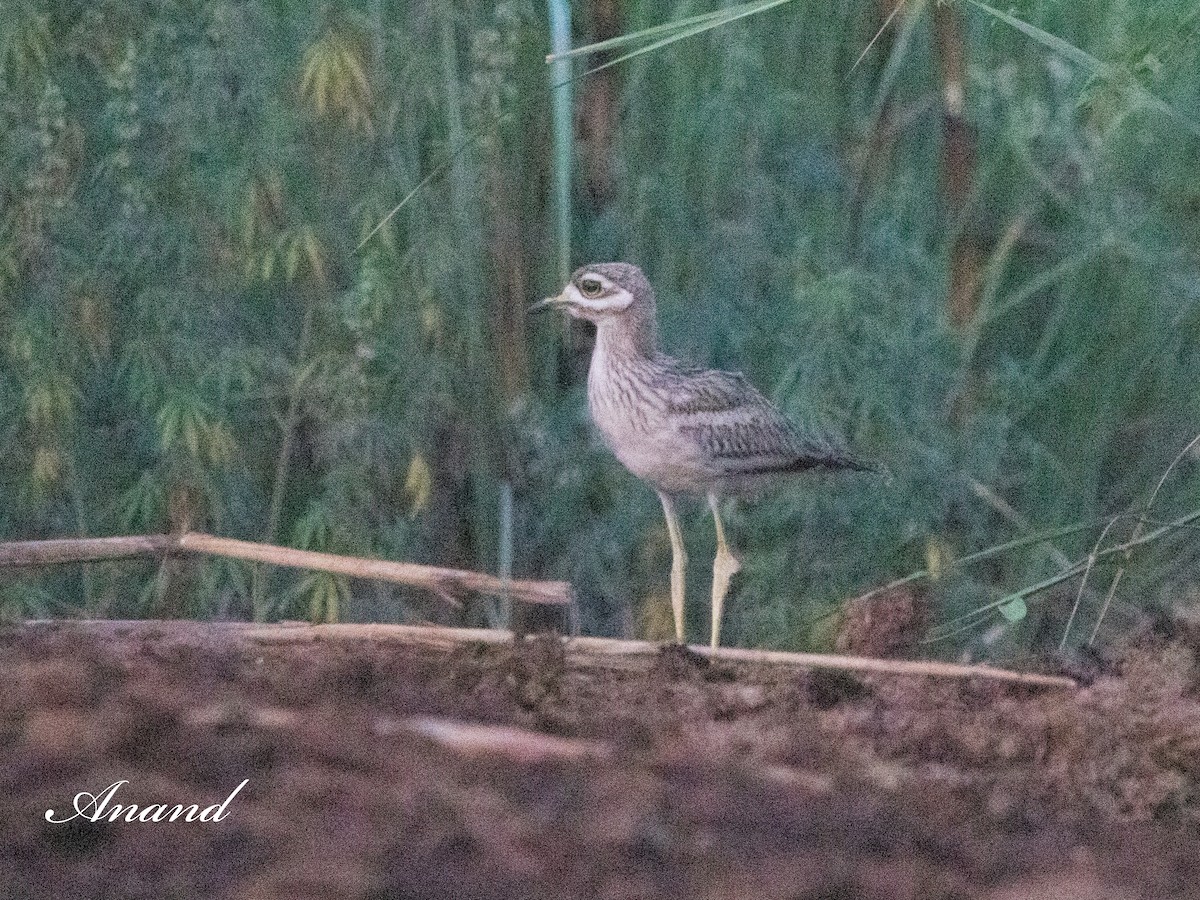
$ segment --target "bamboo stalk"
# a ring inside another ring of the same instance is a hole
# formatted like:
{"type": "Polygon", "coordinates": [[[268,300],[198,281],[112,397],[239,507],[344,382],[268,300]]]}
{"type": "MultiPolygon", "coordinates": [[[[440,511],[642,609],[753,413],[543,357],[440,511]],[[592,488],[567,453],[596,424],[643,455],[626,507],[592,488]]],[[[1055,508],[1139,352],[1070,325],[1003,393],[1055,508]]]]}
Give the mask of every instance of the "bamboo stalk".
{"type": "Polygon", "coordinates": [[[441,595],[459,592],[502,594],[507,590],[509,596],[530,603],[561,605],[569,603],[572,590],[569,583],[522,580],[507,581],[489,574],[417,564],[303,551],[195,533],[180,535],[179,542],[182,549],[232,558],[266,562],[276,565],[317,570],[357,577],[388,581],[426,589],[441,595]]]}
{"type": "MultiPolygon", "coordinates": [[[[215,630],[258,643],[278,645],[324,641],[382,641],[444,652],[469,644],[510,645],[515,639],[511,632],[492,629],[382,624],[348,624],[316,625],[294,622],[265,625],[250,623],[158,621],[147,620],[127,621],[99,620],[70,623],[84,627],[126,633],[143,630],[159,633],[168,628],[171,634],[186,637],[190,631],[210,637],[215,630]]],[[[690,645],[689,651],[725,663],[835,670],[907,677],[929,677],[955,679],[983,679],[1027,686],[1073,689],[1079,685],[1070,677],[1001,669],[986,665],[964,665],[938,661],[916,661],[724,647],[715,651],[704,645],[690,645]]],[[[664,645],[656,642],[590,637],[563,638],[565,651],[571,664],[609,669],[630,667],[639,660],[647,661],[661,653],[664,645]]]]}
{"type": "MultiPolygon", "coordinates": [[[[552,176],[559,282],[564,283],[569,279],[571,268],[571,167],[573,152],[573,111],[570,61],[559,59],[551,63],[552,123],[553,147],[552,176]]],[[[548,0],[548,11],[551,28],[552,56],[569,52],[571,45],[571,21],[570,0],[548,0]]]]}
{"type": "MultiPolygon", "coordinates": [[[[697,654],[722,662],[774,665],[871,673],[963,679],[976,677],[1007,682],[1050,687],[1075,688],[1078,683],[1067,677],[1005,670],[983,665],[963,665],[934,661],[915,661],[739,648],[721,648],[715,651],[706,645],[689,645],[688,649],[697,654]]],[[[365,627],[379,629],[370,634],[344,634],[345,638],[358,637],[430,644],[443,647],[469,642],[504,643],[512,639],[508,633],[475,628],[460,636],[461,629],[434,627],[386,625],[365,627]]],[[[566,640],[567,653],[590,657],[654,656],[660,653],[664,645],[655,642],[589,637],[577,637],[566,640]]],[[[315,626],[321,628],[348,626],[315,626]]]]}
{"type": "Polygon", "coordinates": [[[504,594],[527,603],[555,605],[569,605],[573,590],[568,582],[556,581],[505,580],[489,574],[410,563],[320,553],[189,532],[178,535],[157,535],[0,543],[0,568],[41,566],[155,555],[174,552],[198,553],[397,583],[430,591],[449,604],[458,605],[453,595],[461,593],[504,594]]]}
{"type": "MultiPolygon", "coordinates": [[[[1002,669],[982,664],[968,665],[922,660],[899,660],[831,654],[802,653],[744,648],[721,648],[715,651],[704,645],[690,645],[688,650],[721,662],[735,662],[894,675],[962,679],[979,678],[1012,683],[1047,687],[1074,688],[1078,686],[1076,681],[1069,677],[1002,669]]],[[[589,644],[587,650],[594,653],[613,654],[658,654],[662,645],[638,641],[611,641],[594,638],[579,638],[575,641],[603,641],[603,644],[589,644]]]]}
{"type": "Polygon", "coordinates": [[[144,556],[160,555],[171,550],[175,539],[169,535],[147,535],[97,538],[73,538],[0,543],[0,568],[47,566],[83,562],[90,562],[144,556]]]}

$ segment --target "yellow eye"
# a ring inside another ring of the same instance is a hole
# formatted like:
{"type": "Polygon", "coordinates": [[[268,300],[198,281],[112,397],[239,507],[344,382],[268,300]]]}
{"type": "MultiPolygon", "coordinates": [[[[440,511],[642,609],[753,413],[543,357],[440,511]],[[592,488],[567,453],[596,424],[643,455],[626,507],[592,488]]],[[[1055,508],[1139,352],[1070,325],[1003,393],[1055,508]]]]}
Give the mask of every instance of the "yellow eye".
{"type": "Polygon", "coordinates": [[[585,296],[590,297],[596,297],[601,293],[603,286],[601,282],[596,279],[586,278],[581,281],[581,289],[585,296]]]}

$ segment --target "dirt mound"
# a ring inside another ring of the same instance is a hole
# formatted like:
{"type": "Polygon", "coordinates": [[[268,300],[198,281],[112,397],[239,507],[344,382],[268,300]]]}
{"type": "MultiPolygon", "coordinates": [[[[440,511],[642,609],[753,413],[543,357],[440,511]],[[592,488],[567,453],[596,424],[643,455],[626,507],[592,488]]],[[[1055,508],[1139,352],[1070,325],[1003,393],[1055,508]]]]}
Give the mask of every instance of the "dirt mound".
{"type": "Polygon", "coordinates": [[[0,699],[1,895],[8,897],[650,898],[1085,898],[1200,897],[1200,692],[1192,641],[1168,637],[1142,644],[1077,693],[929,679],[830,675],[722,664],[675,647],[626,668],[579,666],[550,637],[443,652],[369,640],[263,644],[238,631],[185,623],[104,629],[63,623],[0,632],[0,666],[8,685],[0,699]],[[73,796],[124,780],[122,803],[217,803],[248,778],[220,823],[46,822],[46,809],[69,810],[73,796]]]}

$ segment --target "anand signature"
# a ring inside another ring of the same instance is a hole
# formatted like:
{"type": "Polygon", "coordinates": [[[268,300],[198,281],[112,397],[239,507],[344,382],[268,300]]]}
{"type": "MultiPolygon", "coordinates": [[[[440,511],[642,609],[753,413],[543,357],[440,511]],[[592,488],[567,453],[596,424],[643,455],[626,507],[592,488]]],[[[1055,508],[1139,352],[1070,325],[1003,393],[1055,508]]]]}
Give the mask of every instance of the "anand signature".
{"type": "Polygon", "coordinates": [[[117,781],[95,795],[82,790],[73,797],[73,812],[56,819],[55,809],[48,809],[45,814],[46,822],[60,824],[80,819],[96,822],[100,821],[115,822],[122,818],[126,822],[220,822],[227,816],[229,804],[246,785],[250,779],[245,779],[221,802],[201,808],[198,804],[179,804],[153,803],[142,806],[118,803],[113,799],[122,785],[129,784],[127,780],[117,781]]]}

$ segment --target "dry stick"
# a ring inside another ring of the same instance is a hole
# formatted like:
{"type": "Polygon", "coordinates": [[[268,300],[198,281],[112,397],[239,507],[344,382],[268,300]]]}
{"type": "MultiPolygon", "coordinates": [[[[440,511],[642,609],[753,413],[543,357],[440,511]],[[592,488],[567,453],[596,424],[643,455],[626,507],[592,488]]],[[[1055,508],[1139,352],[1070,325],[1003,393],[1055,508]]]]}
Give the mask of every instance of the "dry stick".
{"type": "MultiPolygon", "coordinates": [[[[36,620],[27,625],[58,627],[74,627],[119,634],[147,632],[152,636],[193,637],[210,642],[215,631],[263,644],[314,643],[321,640],[378,641],[445,651],[469,644],[505,645],[515,642],[512,632],[493,629],[385,624],[308,624],[294,621],[268,625],[245,622],[203,622],[180,620],[36,620]]],[[[935,661],[913,661],[724,647],[714,652],[708,646],[690,645],[687,650],[723,663],[760,664],[896,675],[964,679],[977,678],[1031,686],[1062,688],[1078,688],[1077,681],[1068,677],[1002,669],[984,665],[964,665],[935,661]]],[[[561,638],[572,663],[613,668],[628,660],[655,657],[667,646],[656,642],[590,637],[561,638]]]]}
{"type": "Polygon", "coordinates": [[[390,729],[402,729],[428,739],[462,755],[482,757],[504,757],[528,764],[556,760],[604,759],[611,755],[611,748],[600,741],[560,737],[517,727],[479,724],[438,717],[414,717],[395,723],[384,722],[384,727],[390,729]]]}
{"type": "Polygon", "coordinates": [[[568,604],[572,589],[568,582],[544,582],[524,580],[506,580],[488,574],[409,563],[401,563],[367,558],[351,557],[271,546],[195,533],[188,533],[178,538],[182,549],[235,558],[266,562],[277,565],[318,570],[357,577],[379,579],[428,589],[447,599],[446,594],[456,591],[499,594],[507,588],[510,595],[526,602],[557,605],[568,604]]]}
{"type": "Polygon", "coordinates": [[[354,577],[381,580],[429,590],[450,605],[459,606],[452,594],[465,592],[499,594],[507,589],[510,596],[527,603],[565,605],[571,601],[572,589],[568,582],[554,581],[505,580],[483,573],[417,564],[313,552],[189,532],[181,535],[160,535],[0,543],[0,568],[41,566],[153,555],[174,552],[200,553],[294,568],[311,569],[354,577]]]}
{"type": "MultiPolygon", "coordinates": [[[[920,676],[962,679],[975,677],[1028,685],[1071,688],[1077,687],[1077,681],[1067,677],[1000,669],[985,665],[964,665],[935,661],[915,661],[739,648],[721,648],[714,652],[708,646],[690,645],[689,651],[723,662],[777,665],[909,676],[920,676]]],[[[336,625],[299,625],[263,626],[243,632],[246,637],[268,643],[308,642],[319,639],[378,640],[420,645],[443,650],[468,643],[505,644],[514,641],[511,632],[489,629],[470,629],[429,626],[340,624],[336,625]]],[[[603,660],[658,655],[665,646],[656,642],[589,637],[565,638],[566,653],[603,660]]]]}
{"type": "MultiPolygon", "coordinates": [[[[943,107],[941,159],[939,185],[954,220],[960,223],[952,244],[947,309],[949,320],[958,333],[966,332],[978,315],[982,277],[982,249],[980,242],[962,222],[974,189],[978,159],[975,128],[965,116],[968,61],[968,47],[964,38],[965,27],[960,9],[938,3],[933,10],[932,25],[943,107]]],[[[963,394],[969,403],[972,388],[969,380],[963,394]]]]}
{"type": "Polygon", "coordinates": [[[174,537],[169,535],[147,535],[143,536],[89,538],[74,538],[0,543],[0,568],[17,567],[34,567],[117,559],[161,554],[170,551],[175,543],[174,537]]]}

